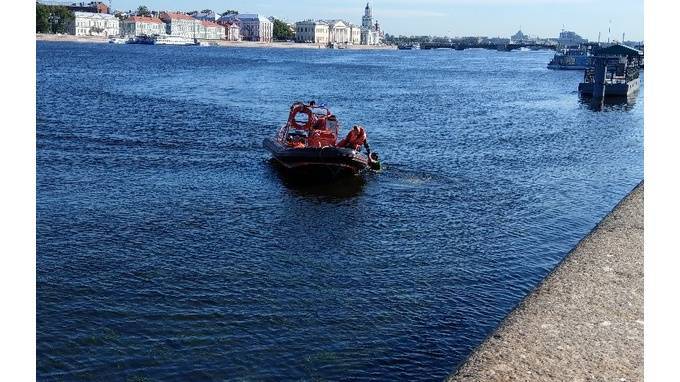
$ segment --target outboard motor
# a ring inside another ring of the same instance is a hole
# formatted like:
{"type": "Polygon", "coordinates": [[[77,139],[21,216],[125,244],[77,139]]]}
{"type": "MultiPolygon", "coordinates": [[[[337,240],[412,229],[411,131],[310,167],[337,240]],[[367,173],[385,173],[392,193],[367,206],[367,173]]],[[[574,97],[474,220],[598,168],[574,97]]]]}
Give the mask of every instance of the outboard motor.
{"type": "Polygon", "coordinates": [[[368,155],[368,164],[371,169],[377,171],[381,169],[381,165],[378,153],[372,152],[368,155]]]}

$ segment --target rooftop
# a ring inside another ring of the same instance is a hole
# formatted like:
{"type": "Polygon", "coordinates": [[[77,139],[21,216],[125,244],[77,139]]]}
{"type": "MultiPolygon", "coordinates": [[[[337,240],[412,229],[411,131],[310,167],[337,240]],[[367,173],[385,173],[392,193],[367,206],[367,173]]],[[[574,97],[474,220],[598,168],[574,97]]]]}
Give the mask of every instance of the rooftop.
{"type": "Polygon", "coordinates": [[[158,18],[145,16],[132,16],[125,19],[136,23],[146,23],[163,24],[163,21],[158,18]]]}
{"type": "Polygon", "coordinates": [[[617,44],[606,48],[600,49],[596,54],[614,55],[633,56],[638,56],[642,54],[641,51],[625,45],[617,44]]]}
{"type": "Polygon", "coordinates": [[[77,12],[73,12],[75,17],[88,17],[92,18],[92,17],[96,18],[107,19],[113,19],[117,18],[115,16],[110,14],[100,13],[85,12],[75,11],[77,12]]]}
{"type": "Polygon", "coordinates": [[[266,22],[271,23],[271,21],[267,18],[261,15],[257,14],[240,14],[236,15],[226,15],[219,19],[229,19],[250,20],[258,20],[261,22],[266,22]]]}
{"type": "Polygon", "coordinates": [[[223,27],[223,26],[214,22],[205,20],[200,23],[205,27],[223,27]]]}
{"type": "Polygon", "coordinates": [[[188,15],[182,13],[174,12],[162,12],[160,18],[163,19],[165,18],[175,20],[197,20],[192,17],[188,15]]]}

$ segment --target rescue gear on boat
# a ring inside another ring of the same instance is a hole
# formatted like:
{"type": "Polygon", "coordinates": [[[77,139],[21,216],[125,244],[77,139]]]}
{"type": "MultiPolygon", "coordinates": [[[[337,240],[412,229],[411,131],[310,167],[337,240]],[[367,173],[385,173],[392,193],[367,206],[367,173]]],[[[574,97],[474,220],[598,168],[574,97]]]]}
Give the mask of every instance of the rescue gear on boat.
{"type": "Polygon", "coordinates": [[[310,101],[309,105],[296,101],[291,107],[287,123],[279,129],[276,137],[264,139],[263,144],[272,154],[273,159],[287,169],[291,171],[335,177],[344,174],[357,174],[367,169],[380,169],[379,157],[376,153],[372,153],[368,144],[365,128],[357,125],[352,128],[346,138],[337,143],[340,125],[335,115],[323,104],[318,106],[310,101]],[[307,115],[307,123],[296,121],[296,116],[301,113],[307,115]],[[362,145],[367,149],[365,154],[360,151],[362,145]]]}
{"type": "Polygon", "coordinates": [[[316,119],[311,109],[306,105],[302,103],[299,103],[292,106],[289,118],[289,123],[295,128],[301,130],[309,130],[316,123],[316,119]],[[296,120],[296,116],[301,113],[307,115],[307,122],[303,125],[296,120]]]}
{"type": "Polygon", "coordinates": [[[365,143],[367,138],[365,130],[362,126],[354,125],[348,134],[345,139],[341,140],[337,145],[339,147],[345,147],[350,148],[354,150],[359,150],[361,146],[365,143]]]}

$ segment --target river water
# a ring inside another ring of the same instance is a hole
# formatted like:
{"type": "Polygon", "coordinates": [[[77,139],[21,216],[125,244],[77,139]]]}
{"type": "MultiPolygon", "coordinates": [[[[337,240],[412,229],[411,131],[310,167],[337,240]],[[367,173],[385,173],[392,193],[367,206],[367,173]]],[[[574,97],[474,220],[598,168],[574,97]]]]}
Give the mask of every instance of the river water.
{"type": "Polygon", "coordinates": [[[643,176],[643,94],[598,110],[579,99],[576,89],[583,72],[547,71],[552,52],[499,52],[482,50],[372,51],[143,46],[37,42],[37,374],[39,380],[365,380],[440,380],[446,377],[643,176]],[[274,168],[260,142],[284,122],[292,100],[326,101],[346,128],[357,122],[367,127],[372,148],[383,158],[384,170],[338,184],[306,185],[292,182],[274,168]]]}

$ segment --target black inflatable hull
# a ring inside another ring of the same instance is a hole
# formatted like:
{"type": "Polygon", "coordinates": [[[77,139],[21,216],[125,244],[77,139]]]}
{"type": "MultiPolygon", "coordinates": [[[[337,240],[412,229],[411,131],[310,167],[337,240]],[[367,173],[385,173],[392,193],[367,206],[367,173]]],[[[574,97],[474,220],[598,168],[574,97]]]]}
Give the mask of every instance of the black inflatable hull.
{"type": "Polygon", "coordinates": [[[262,145],[271,152],[274,160],[286,169],[292,172],[326,176],[353,175],[360,173],[368,168],[368,159],[366,155],[351,149],[345,148],[330,147],[320,148],[301,148],[295,149],[283,146],[279,142],[272,138],[265,138],[262,145]]]}

